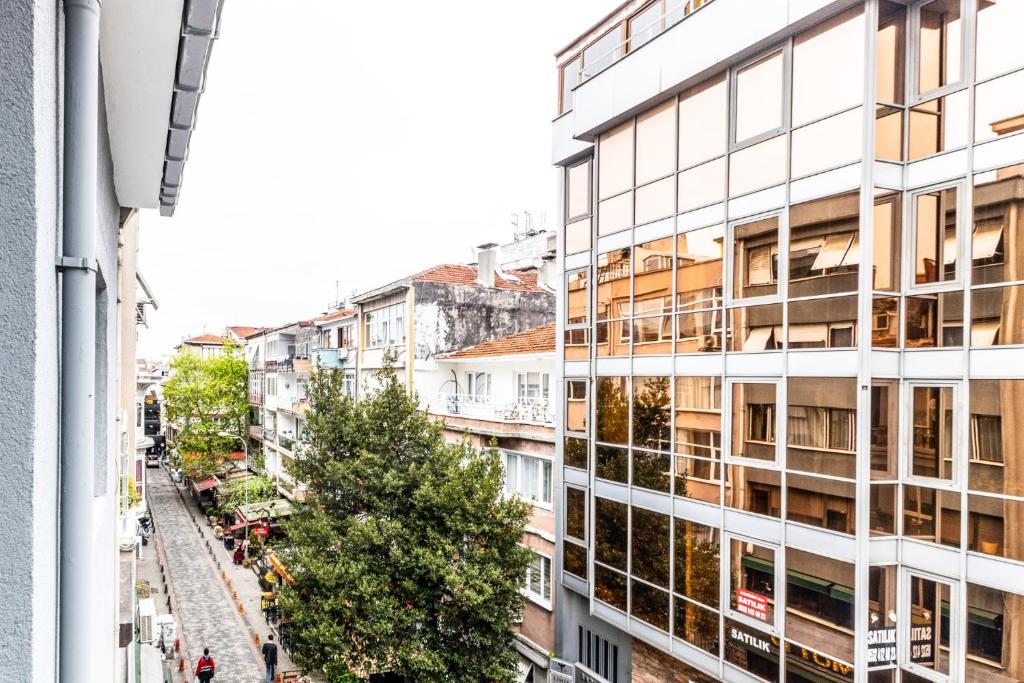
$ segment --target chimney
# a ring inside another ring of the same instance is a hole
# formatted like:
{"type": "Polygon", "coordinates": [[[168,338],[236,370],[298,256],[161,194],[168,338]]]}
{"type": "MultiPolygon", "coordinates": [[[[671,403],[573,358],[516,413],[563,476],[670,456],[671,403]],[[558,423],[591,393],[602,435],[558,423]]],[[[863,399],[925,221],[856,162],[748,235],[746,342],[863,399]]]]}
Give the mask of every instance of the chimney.
{"type": "Polygon", "coordinates": [[[555,254],[545,254],[541,259],[541,263],[537,273],[537,285],[552,291],[557,290],[558,280],[556,270],[557,266],[555,254]]]}
{"type": "Polygon", "coordinates": [[[495,274],[497,270],[497,245],[493,243],[487,243],[478,246],[477,282],[482,286],[492,288],[495,286],[495,274]]]}

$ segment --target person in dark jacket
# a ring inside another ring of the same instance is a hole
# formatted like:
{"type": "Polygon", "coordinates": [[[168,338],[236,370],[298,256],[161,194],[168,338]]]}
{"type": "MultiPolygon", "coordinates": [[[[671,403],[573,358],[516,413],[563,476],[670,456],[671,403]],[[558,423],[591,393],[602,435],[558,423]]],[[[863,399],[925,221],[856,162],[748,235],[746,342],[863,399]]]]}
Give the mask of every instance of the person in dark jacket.
{"type": "Polygon", "coordinates": [[[261,652],[266,668],[265,683],[273,683],[278,661],[278,650],[273,634],[269,634],[265,643],[263,644],[261,652]]]}
{"type": "Polygon", "coordinates": [[[203,655],[199,660],[196,667],[195,674],[200,683],[207,683],[212,680],[215,674],[216,665],[209,653],[209,648],[204,648],[203,655]]]}

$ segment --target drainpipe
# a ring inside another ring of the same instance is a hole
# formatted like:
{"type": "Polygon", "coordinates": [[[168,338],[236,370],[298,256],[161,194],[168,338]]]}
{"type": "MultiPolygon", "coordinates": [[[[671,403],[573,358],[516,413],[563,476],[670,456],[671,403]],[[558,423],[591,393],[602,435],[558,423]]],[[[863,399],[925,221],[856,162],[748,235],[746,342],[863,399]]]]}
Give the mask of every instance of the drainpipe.
{"type": "MultiPolygon", "coordinates": [[[[97,180],[99,57],[99,0],[64,0],[65,32],[63,204],[63,254],[57,266],[62,270],[61,371],[61,410],[59,578],[59,682],[81,681],[84,671],[89,671],[98,657],[106,657],[110,654],[91,651],[89,633],[94,631],[95,612],[90,599],[98,587],[91,583],[90,559],[97,549],[92,547],[93,526],[91,512],[94,488],[95,426],[95,381],[97,180]]],[[[107,582],[115,577],[102,577],[107,582]]]]}

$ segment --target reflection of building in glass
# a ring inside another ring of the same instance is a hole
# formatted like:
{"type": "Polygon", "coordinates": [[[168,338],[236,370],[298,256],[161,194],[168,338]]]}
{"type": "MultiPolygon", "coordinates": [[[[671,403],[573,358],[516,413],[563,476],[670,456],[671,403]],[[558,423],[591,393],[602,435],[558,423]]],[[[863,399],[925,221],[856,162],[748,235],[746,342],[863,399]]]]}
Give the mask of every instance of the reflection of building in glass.
{"type": "Polygon", "coordinates": [[[559,258],[567,279],[562,329],[564,411],[557,477],[579,499],[579,514],[559,527],[560,658],[594,680],[863,681],[1024,681],[1024,246],[1024,53],[1018,49],[1024,6],[1020,0],[822,1],[810,15],[805,3],[685,3],[625,3],[558,55],[561,89],[552,156],[561,168],[565,231],[559,258]],[[594,642],[615,653],[614,663],[595,670],[594,642]],[[590,387],[594,399],[586,416],[575,399],[590,387]]]}

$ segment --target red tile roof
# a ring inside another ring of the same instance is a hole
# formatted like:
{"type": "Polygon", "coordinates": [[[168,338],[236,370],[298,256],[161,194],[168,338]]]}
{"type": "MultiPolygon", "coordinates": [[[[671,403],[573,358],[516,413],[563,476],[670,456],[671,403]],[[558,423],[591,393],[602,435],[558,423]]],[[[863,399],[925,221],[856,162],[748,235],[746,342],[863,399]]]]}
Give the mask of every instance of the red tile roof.
{"type": "Polygon", "coordinates": [[[182,343],[187,344],[198,345],[211,344],[222,344],[230,341],[229,339],[218,335],[208,334],[203,334],[189,339],[182,343]]]}
{"type": "Polygon", "coordinates": [[[313,319],[313,323],[325,323],[344,318],[349,317],[355,314],[355,309],[347,309],[343,310],[333,311],[322,315],[313,319]]]}
{"type": "Polygon", "coordinates": [[[551,353],[555,351],[555,323],[550,323],[545,325],[516,334],[485,342],[450,353],[441,355],[441,359],[457,359],[529,354],[551,353]]]}
{"type": "MultiPolygon", "coordinates": [[[[473,265],[442,264],[428,269],[409,277],[410,281],[421,281],[463,285],[477,285],[477,266],[473,265]]],[[[495,286],[500,289],[517,291],[540,292],[549,291],[538,286],[536,273],[524,271],[510,271],[505,274],[515,279],[508,279],[496,276],[495,281],[495,286]]]]}
{"type": "Polygon", "coordinates": [[[262,327],[238,326],[229,326],[227,329],[232,333],[241,338],[246,338],[264,331],[268,328],[262,327]]]}

